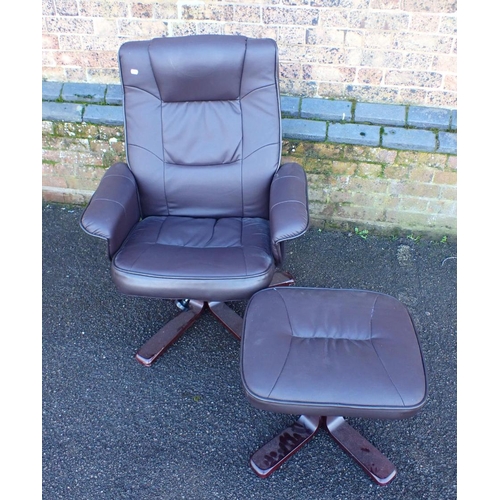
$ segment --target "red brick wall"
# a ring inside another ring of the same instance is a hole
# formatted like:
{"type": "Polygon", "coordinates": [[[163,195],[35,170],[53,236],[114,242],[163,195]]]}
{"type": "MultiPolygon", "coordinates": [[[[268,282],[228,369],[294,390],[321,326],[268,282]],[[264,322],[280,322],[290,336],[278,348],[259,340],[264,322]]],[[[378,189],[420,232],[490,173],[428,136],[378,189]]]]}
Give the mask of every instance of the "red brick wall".
{"type": "Polygon", "coordinates": [[[51,81],[118,83],[117,52],[119,46],[126,40],[205,33],[240,34],[252,37],[270,37],[277,40],[280,50],[281,90],[283,94],[350,99],[368,102],[393,102],[455,108],[457,104],[457,66],[456,0],[187,0],[183,1],[119,0],[96,1],[88,0],[42,0],[42,78],[51,81]]]}

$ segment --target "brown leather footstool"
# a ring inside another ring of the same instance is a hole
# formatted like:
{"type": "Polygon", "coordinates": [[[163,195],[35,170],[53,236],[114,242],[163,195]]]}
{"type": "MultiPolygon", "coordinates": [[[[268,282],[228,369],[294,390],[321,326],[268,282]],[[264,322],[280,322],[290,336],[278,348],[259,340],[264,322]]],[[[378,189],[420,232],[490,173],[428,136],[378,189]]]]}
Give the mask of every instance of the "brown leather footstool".
{"type": "Polygon", "coordinates": [[[291,287],[266,289],[256,293],[249,301],[245,314],[241,346],[241,373],[243,386],[249,402],[257,408],[280,413],[302,415],[296,422],[253,454],[250,461],[251,468],[261,477],[267,477],[311,438],[322,424],[344,450],[349,453],[378,484],[386,485],[397,475],[394,465],[346,422],[345,417],[400,419],[413,416],[423,407],[427,393],[426,375],[421,350],[412,320],[405,306],[399,300],[387,295],[370,291],[291,287]]]}

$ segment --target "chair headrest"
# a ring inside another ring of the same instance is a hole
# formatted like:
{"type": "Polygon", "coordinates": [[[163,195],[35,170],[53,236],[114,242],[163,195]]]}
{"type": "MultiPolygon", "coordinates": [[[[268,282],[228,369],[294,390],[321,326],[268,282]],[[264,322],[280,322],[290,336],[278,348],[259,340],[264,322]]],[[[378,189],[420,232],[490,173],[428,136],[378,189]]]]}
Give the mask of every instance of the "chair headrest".
{"type": "Polygon", "coordinates": [[[154,76],[163,102],[196,101],[233,100],[239,97],[247,39],[241,36],[223,35],[198,35],[200,36],[165,38],[154,38],[149,45],[149,55],[154,76]]]}

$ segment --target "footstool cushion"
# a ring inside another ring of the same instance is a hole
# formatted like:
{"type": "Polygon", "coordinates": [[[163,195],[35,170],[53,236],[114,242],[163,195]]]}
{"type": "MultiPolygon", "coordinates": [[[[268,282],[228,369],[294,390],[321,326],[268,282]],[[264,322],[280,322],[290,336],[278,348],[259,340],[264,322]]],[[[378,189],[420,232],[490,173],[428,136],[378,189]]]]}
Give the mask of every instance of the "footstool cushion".
{"type": "Polygon", "coordinates": [[[246,396],[252,405],[258,408],[280,413],[327,416],[333,415],[372,418],[408,418],[420,410],[426,400],[427,386],[424,364],[419,343],[412,320],[406,307],[394,297],[372,291],[290,287],[286,288],[269,288],[256,293],[249,301],[245,314],[241,346],[241,377],[246,396]]]}

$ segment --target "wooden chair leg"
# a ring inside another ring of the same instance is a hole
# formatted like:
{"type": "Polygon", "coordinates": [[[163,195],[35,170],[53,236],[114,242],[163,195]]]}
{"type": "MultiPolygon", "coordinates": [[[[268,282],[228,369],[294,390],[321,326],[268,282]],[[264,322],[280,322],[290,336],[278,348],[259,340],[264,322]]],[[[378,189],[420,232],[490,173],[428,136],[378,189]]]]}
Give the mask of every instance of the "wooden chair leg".
{"type": "Polygon", "coordinates": [[[208,302],[208,306],[213,315],[222,323],[224,327],[228,330],[239,340],[241,339],[242,330],[243,326],[243,319],[232,309],[228,305],[223,302],[208,302]]]}
{"type": "Polygon", "coordinates": [[[204,301],[190,300],[187,309],[171,320],[166,324],[152,337],[143,345],[135,355],[135,359],[145,366],[149,366],[171,345],[188,329],[201,314],[204,308],[204,301]]]}

